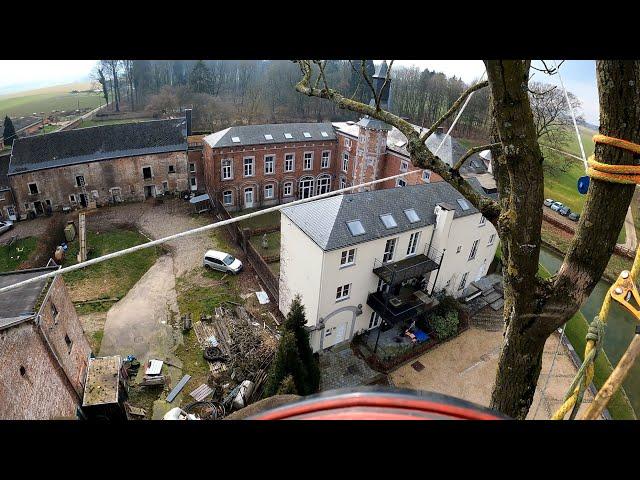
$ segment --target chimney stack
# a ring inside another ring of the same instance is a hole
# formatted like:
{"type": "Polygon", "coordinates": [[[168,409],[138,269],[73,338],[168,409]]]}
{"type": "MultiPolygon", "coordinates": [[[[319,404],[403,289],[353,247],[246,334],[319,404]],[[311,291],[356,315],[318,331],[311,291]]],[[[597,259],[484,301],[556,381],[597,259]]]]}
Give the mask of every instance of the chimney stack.
{"type": "Polygon", "coordinates": [[[192,109],[188,108],[190,109],[185,109],[186,128],[187,132],[187,136],[193,135],[192,134],[192,109]]]}

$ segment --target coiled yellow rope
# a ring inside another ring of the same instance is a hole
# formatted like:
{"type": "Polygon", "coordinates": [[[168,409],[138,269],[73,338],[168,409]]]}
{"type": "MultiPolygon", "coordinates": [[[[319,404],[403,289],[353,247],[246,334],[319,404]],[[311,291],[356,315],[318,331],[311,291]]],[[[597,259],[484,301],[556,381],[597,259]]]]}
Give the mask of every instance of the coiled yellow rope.
{"type": "MultiPolygon", "coordinates": [[[[561,420],[571,411],[570,419],[574,418],[579,408],[585,391],[592,382],[594,375],[594,361],[603,341],[604,328],[606,324],[612,300],[611,293],[615,286],[612,285],[606,295],[599,312],[590,326],[585,347],[584,360],[575,377],[561,407],[555,412],[551,419],[556,420],[561,420]]],[[[590,177],[615,183],[632,184],[640,184],[640,165],[614,165],[597,162],[592,154],[588,161],[589,168],[587,173],[590,177]]],[[[601,135],[594,135],[593,142],[605,144],[626,150],[636,154],[640,154],[640,145],[612,137],[601,135]]],[[[634,284],[640,271],[640,249],[637,249],[630,276],[634,284]]]]}

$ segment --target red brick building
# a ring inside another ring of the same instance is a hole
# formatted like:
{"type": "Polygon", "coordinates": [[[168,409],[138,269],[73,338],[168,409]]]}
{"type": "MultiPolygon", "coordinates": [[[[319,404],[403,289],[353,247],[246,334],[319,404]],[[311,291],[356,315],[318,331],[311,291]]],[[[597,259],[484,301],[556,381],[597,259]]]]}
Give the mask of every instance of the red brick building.
{"type": "MultiPolygon", "coordinates": [[[[413,167],[406,147],[407,139],[401,132],[381,121],[365,117],[358,122],[306,123],[235,126],[203,137],[204,182],[209,197],[218,199],[229,211],[274,205],[312,196],[408,171],[417,171],[403,178],[376,184],[373,188],[387,188],[423,182],[442,181],[441,177],[429,171],[413,167]]],[[[439,130],[427,139],[426,146],[448,164],[452,165],[452,139],[439,130]]],[[[389,108],[389,82],[385,85],[387,63],[381,63],[373,78],[377,91],[382,91],[382,108],[389,108]]]]}
{"type": "MultiPolygon", "coordinates": [[[[62,277],[58,276],[51,280],[43,280],[0,295],[0,419],[39,419],[76,418],[81,405],[88,360],[91,350],[62,277]]],[[[8,286],[59,268],[58,266],[41,268],[0,274],[0,287],[8,286]]]]}

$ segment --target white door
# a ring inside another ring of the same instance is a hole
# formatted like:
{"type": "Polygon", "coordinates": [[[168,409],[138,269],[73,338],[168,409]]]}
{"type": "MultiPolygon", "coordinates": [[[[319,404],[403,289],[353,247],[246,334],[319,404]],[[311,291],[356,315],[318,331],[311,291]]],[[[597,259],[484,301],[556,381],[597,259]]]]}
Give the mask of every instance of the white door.
{"type": "Polygon", "coordinates": [[[341,323],[337,328],[336,333],[335,344],[339,344],[345,340],[347,323],[341,323]]]}
{"type": "Polygon", "coordinates": [[[245,189],[245,208],[252,208],[253,206],[253,188],[249,188],[245,189]]]}
{"type": "Polygon", "coordinates": [[[8,206],[6,208],[8,219],[12,221],[16,221],[18,219],[17,218],[14,206],[8,206]]]}
{"type": "Polygon", "coordinates": [[[478,272],[475,280],[477,281],[481,279],[484,275],[486,270],[486,266],[487,260],[485,259],[482,264],[478,272]]]}

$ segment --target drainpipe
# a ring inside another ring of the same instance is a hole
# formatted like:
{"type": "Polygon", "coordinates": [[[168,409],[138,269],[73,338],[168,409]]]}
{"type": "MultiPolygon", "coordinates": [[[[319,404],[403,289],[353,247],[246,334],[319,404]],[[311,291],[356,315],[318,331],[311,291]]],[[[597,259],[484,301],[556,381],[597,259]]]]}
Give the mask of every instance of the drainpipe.
{"type": "Polygon", "coordinates": [[[430,293],[430,297],[432,295],[436,285],[440,270],[442,266],[443,261],[446,250],[446,248],[444,248],[442,253],[439,266],[438,268],[432,289],[430,293]]]}

